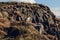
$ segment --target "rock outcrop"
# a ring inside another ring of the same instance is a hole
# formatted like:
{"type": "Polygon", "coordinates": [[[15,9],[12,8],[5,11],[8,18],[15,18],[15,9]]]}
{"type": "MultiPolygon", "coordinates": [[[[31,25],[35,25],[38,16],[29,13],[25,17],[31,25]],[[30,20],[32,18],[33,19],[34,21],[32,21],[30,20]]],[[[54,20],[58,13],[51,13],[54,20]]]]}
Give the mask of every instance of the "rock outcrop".
{"type": "MultiPolygon", "coordinates": [[[[5,2],[1,2],[0,5],[0,39],[3,40],[3,39],[6,40],[60,40],[59,35],[58,29],[59,29],[57,25],[57,21],[55,15],[54,16],[53,12],[51,12],[50,8],[41,4],[36,4],[24,3],[9,2],[11,3],[8,2],[4,3],[5,2]]],[[[60,26],[60,25],[59,24],[59,26],[60,26]]]]}

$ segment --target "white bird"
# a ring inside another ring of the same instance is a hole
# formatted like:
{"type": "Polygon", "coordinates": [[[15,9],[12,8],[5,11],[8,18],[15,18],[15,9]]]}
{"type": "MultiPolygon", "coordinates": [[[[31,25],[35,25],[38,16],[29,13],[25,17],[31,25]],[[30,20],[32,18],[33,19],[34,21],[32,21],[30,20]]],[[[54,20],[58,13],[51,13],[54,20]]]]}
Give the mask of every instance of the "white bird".
{"type": "Polygon", "coordinates": [[[32,19],[31,17],[27,17],[26,21],[27,23],[31,23],[32,19]]]}

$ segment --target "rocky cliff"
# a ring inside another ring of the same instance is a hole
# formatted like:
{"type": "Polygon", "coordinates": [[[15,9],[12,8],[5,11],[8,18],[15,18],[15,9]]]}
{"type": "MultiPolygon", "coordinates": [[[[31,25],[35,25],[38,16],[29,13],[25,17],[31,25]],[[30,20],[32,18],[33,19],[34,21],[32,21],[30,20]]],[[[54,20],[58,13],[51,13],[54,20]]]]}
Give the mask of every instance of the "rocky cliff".
{"type": "Polygon", "coordinates": [[[0,40],[59,40],[59,31],[60,33],[58,25],[60,26],[57,22],[58,22],[56,19],[55,14],[54,16],[53,12],[51,12],[50,8],[44,5],[40,4],[36,4],[24,3],[8,2],[4,3],[5,2],[0,2],[0,40]]]}

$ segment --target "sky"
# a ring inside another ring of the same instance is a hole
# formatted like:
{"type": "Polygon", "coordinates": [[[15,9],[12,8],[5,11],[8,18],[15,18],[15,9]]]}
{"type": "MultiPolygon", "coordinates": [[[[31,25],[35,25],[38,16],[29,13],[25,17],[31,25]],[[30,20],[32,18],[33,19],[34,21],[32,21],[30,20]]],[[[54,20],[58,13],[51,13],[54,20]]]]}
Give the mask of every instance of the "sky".
{"type": "Polygon", "coordinates": [[[60,0],[42,0],[44,1],[40,0],[36,0],[37,3],[43,4],[47,5],[51,7],[60,7],[60,0]]]}
{"type": "Polygon", "coordinates": [[[60,0],[36,0],[37,3],[47,5],[49,8],[50,6],[51,11],[58,17],[60,16],[60,0]]]}
{"type": "MultiPolygon", "coordinates": [[[[60,0],[15,0],[19,2],[19,1],[25,1],[25,2],[27,1],[27,2],[30,2],[30,3],[35,3],[35,2],[39,4],[47,5],[55,15],[58,17],[58,16],[60,16],[60,0]]],[[[8,1],[12,1],[12,0],[0,0],[0,3],[1,1],[8,2],[8,1]]],[[[14,1],[14,0],[13,0],[14,1]]]]}

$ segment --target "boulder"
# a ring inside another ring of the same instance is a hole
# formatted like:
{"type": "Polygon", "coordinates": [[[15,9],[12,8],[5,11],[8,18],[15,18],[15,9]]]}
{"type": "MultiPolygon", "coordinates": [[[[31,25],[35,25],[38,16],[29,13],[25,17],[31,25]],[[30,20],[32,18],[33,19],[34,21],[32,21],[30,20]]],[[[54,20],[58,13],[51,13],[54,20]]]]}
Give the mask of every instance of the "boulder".
{"type": "MultiPolygon", "coordinates": [[[[4,37],[3,36],[4,40],[59,40],[59,33],[55,24],[56,24],[56,17],[55,16],[51,11],[49,7],[41,4],[36,4],[24,3],[10,2],[0,2],[0,23],[1,31],[2,31],[4,32],[0,32],[1,33],[5,34],[3,35],[4,37]],[[6,35],[6,33],[7,33],[7,34],[6,35]]],[[[0,38],[3,40],[1,37],[0,38]]]]}

